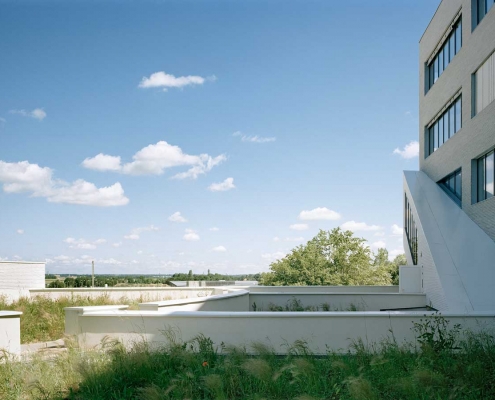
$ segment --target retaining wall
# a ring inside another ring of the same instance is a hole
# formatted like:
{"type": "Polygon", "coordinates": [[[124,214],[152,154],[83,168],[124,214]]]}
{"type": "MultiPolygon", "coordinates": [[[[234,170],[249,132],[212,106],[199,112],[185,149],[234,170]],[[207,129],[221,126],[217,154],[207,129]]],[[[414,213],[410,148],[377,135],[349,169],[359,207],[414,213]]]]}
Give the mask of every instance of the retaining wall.
{"type": "Polygon", "coordinates": [[[11,354],[15,355],[19,355],[21,351],[20,336],[20,317],[23,312],[9,311],[0,311],[0,350],[4,350],[11,354]]]}

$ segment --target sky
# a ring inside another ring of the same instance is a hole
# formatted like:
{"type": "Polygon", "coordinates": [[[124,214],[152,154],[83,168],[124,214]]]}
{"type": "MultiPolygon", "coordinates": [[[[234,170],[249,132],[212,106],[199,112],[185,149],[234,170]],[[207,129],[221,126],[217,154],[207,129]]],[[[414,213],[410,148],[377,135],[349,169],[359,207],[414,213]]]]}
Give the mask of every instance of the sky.
{"type": "Polygon", "coordinates": [[[179,0],[175,1],[19,1],[0,1],[0,260],[46,261],[46,272],[87,274],[94,260],[96,273],[168,274],[177,272],[245,274],[269,270],[269,264],[316,235],[319,229],[347,228],[366,240],[373,251],[384,246],[392,257],[403,252],[402,225],[402,170],[418,170],[418,43],[438,5],[438,0],[398,1],[394,0],[296,1],[179,0]]]}

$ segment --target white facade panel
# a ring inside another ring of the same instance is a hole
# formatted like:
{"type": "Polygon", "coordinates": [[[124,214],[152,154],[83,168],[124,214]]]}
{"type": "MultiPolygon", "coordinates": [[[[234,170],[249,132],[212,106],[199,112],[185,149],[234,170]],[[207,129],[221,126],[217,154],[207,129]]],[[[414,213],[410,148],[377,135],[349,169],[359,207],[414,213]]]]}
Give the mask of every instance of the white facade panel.
{"type": "Polygon", "coordinates": [[[29,289],[41,289],[45,287],[45,263],[23,262],[16,262],[2,261],[0,264],[0,296],[6,296],[8,301],[15,301],[22,297],[30,297],[29,289]]]}

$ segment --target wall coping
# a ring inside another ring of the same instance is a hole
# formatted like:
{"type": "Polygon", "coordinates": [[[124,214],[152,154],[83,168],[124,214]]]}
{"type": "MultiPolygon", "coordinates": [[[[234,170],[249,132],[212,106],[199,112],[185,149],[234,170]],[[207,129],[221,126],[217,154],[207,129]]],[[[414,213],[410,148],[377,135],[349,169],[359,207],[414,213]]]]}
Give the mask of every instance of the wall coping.
{"type": "Polygon", "coordinates": [[[0,318],[16,318],[20,317],[23,313],[22,312],[14,311],[0,311],[0,318]]]}
{"type": "Polygon", "coordinates": [[[0,261],[0,264],[43,264],[43,265],[47,263],[45,262],[40,262],[22,261],[8,261],[2,260],[4,261],[0,261]]]}
{"type": "Polygon", "coordinates": [[[241,289],[240,290],[236,290],[229,293],[202,297],[190,299],[167,300],[163,301],[152,302],[140,303],[139,306],[144,305],[156,305],[157,307],[161,307],[177,305],[183,305],[199,303],[210,301],[223,300],[229,298],[244,296],[249,294],[249,291],[241,289]]]}
{"type": "Polygon", "coordinates": [[[316,295],[341,296],[348,295],[371,296],[402,296],[400,297],[409,296],[426,296],[426,293],[391,293],[383,292],[385,293],[377,292],[294,292],[287,291],[283,292],[252,292],[251,295],[262,295],[266,296],[275,295],[281,296],[280,295],[316,295]]]}
{"type": "Polygon", "coordinates": [[[85,288],[52,288],[34,289],[30,289],[30,292],[37,293],[64,292],[102,292],[125,291],[145,291],[166,290],[173,291],[177,290],[182,291],[200,291],[217,289],[217,287],[169,287],[171,286],[163,287],[165,286],[157,287],[150,287],[107,287],[85,288]]]}
{"type": "Polygon", "coordinates": [[[155,311],[146,311],[133,310],[129,311],[122,311],[114,313],[102,312],[93,312],[85,313],[80,316],[101,317],[117,316],[126,317],[146,317],[161,318],[169,316],[183,318],[285,318],[327,318],[331,317],[348,318],[384,317],[391,318],[402,318],[440,316],[447,318],[462,318],[491,317],[495,319],[495,311],[458,313],[453,312],[447,313],[439,313],[431,311],[380,311],[338,312],[261,312],[241,311],[233,312],[211,311],[167,311],[163,310],[155,311]]]}

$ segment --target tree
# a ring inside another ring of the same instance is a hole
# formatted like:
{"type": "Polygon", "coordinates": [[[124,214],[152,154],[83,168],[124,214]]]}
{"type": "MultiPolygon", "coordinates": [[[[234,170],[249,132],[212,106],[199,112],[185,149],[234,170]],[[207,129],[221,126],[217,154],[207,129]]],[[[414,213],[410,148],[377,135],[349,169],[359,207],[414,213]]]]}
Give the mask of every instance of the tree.
{"type": "Polygon", "coordinates": [[[305,245],[296,246],[284,259],[273,262],[270,266],[271,272],[261,274],[260,283],[264,285],[294,285],[298,286],[311,285],[391,285],[391,279],[387,266],[375,265],[370,249],[365,244],[365,239],[354,237],[352,231],[344,231],[339,228],[335,228],[331,231],[320,230],[318,234],[305,245]]]}

